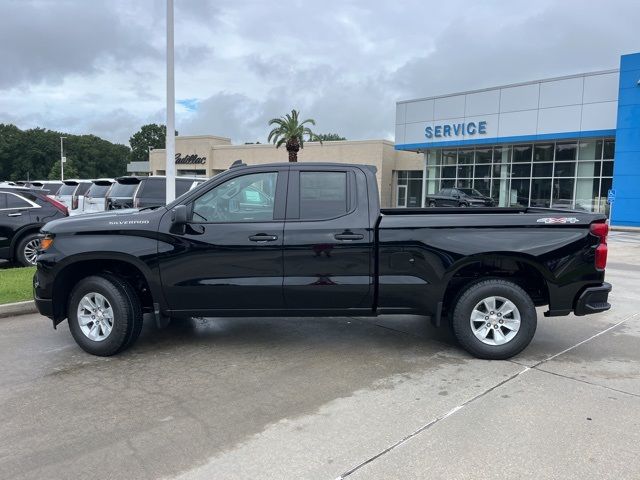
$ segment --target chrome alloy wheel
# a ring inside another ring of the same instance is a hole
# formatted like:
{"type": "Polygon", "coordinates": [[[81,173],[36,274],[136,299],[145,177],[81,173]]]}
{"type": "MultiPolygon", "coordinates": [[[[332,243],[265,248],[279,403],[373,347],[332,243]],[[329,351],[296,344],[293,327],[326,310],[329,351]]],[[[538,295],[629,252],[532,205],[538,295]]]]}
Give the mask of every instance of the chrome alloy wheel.
{"type": "Polygon", "coordinates": [[[520,328],[521,322],[521,317],[518,309],[515,304],[506,298],[498,296],[492,296],[484,299],[477,303],[472,312],[470,318],[470,322],[471,328],[475,336],[482,342],[489,345],[496,346],[505,344],[512,340],[517,334],[520,328]]]}
{"type": "Polygon", "coordinates": [[[93,292],[85,295],[79,303],[77,311],[77,317],[80,328],[83,334],[92,341],[103,341],[109,336],[113,328],[114,320],[114,315],[113,310],[110,304],[104,296],[98,293],[93,292]]]}
{"type": "Polygon", "coordinates": [[[38,250],[40,246],[40,238],[35,238],[25,244],[23,253],[25,258],[28,262],[28,263],[32,265],[36,265],[36,261],[38,253],[38,250]]]}

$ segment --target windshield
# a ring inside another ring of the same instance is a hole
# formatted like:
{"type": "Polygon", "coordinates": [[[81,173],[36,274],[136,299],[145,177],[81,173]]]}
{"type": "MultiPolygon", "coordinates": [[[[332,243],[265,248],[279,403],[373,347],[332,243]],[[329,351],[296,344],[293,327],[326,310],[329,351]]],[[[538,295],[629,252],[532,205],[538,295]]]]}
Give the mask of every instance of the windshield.
{"type": "Polygon", "coordinates": [[[481,193],[474,189],[466,188],[459,188],[458,190],[465,194],[465,195],[472,196],[483,196],[481,193]]]}
{"type": "Polygon", "coordinates": [[[113,184],[113,185],[109,194],[109,197],[119,197],[132,198],[139,184],[140,183],[121,183],[117,182],[113,184]]]}
{"type": "Polygon", "coordinates": [[[78,186],[77,184],[73,185],[64,184],[60,189],[57,194],[60,195],[73,195],[78,186]]]}
{"type": "Polygon", "coordinates": [[[86,194],[87,197],[98,198],[105,198],[106,194],[111,186],[110,184],[97,184],[93,183],[89,189],[86,194]]]}

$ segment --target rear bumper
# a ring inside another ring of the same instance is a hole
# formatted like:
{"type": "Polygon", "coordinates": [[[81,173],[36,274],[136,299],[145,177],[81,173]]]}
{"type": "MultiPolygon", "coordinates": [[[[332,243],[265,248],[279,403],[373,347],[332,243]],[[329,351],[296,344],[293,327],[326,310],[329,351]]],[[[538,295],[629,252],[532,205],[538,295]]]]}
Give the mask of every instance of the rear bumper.
{"type": "Polygon", "coordinates": [[[602,312],[610,309],[612,307],[608,302],[608,295],[612,288],[611,284],[604,282],[601,286],[588,287],[576,298],[574,310],[574,315],[579,316],[602,312]]]}

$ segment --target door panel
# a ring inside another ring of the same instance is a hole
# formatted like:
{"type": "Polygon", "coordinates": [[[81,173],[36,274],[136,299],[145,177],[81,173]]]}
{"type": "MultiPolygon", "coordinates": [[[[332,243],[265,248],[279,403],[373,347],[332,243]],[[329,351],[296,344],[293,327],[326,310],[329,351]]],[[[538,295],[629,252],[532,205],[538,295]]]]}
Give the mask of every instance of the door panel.
{"type": "Polygon", "coordinates": [[[290,175],[287,216],[284,233],[284,293],[285,305],[288,309],[299,310],[329,309],[340,310],[360,308],[369,310],[372,306],[373,280],[373,231],[369,225],[367,192],[363,189],[356,189],[356,174],[360,185],[366,185],[366,177],[360,170],[345,170],[347,194],[345,212],[340,216],[328,219],[305,220],[305,217],[317,217],[319,212],[326,211],[328,215],[335,215],[342,198],[337,194],[336,185],[326,188],[326,182],[320,180],[318,185],[305,184],[304,175],[314,172],[299,172],[293,166],[290,175]],[[314,208],[305,210],[304,201],[314,204],[314,208]]]}
{"type": "Polygon", "coordinates": [[[263,172],[252,170],[250,174],[223,178],[219,184],[204,192],[190,204],[194,215],[184,232],[171,232],[171,211],[163,217],[160,228],[161,233],[159,245],[160,271],[167,302],[171,310],[205,313],[228,309],[240,311],[283,309],[282,285],[283,277],[282,250],[284,234],[284,207],[286,200],[287,170],[276,171],[272,170],[263,172]]]}

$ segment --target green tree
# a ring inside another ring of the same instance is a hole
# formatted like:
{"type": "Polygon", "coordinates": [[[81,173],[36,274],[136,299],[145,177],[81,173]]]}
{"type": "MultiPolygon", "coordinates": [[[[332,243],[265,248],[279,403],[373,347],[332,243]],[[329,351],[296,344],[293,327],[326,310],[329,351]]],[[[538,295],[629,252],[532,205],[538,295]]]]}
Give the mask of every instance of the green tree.
{"type": "Polygon", "coordinates": [[[75,177],[86,178],[115,177],[125,174],[129,148],[124,145],[115,144],[94,135],[76,135],[38,128],[23,131],[13,125],[0,124],[0,180],[47,179],[45,178],[60,179],[59,161],[60,157],[60,137],[65,136],[64,147],[67,160],[65,167],[65,178],[75,177]]]}
{"type": "MultiPolygon", "coordinates": [[[[64,175],[65,179],[83,178],[78,172],[78,170],[75,165],[74,162],[67,158],[64,168],[64,175]]],[[[53,164],[49,173],[48,178],[50,180],[60,180],[61,174],[60,163],[60,159],[58,159],[53,164]]]]}
{"type": "Polygon", "coordinates": [[[348,139],[344,137],[343,137],[336,133],[326,133],[324,134],[319,134],[318,133],[317,138],[322,141],[344,141],[348,139]]]}
{"type": "MultiPolygon", "coordinates": [[[[148,161],[149,152],[149,147],[156,148],[165,148],[166,144],[166,126],[157,124],[146,124],[141,127],[139,131],[132,135],[129,142],[131,147],[130,161],[148,161]]],[[[175,134],[177,137],[178,133],[176,130],[175,134]]]]}
{"type": "Polygon", "coordinates": [[[322,141],[310,128],[305,126],[306,124],[315,125],[315,121],[309,118],[299,123],[299,112],[293,109],[291,113],[279,118],[271,119],[268,123],[269,126],[276,125],[271,131],[268,136],[268,142],[273,141],[277,148],[284,144],[289,155],[289,162],[297,162],[297,154],[300,149],[303,148],[305,137],[310,141],[322,141]]]}

